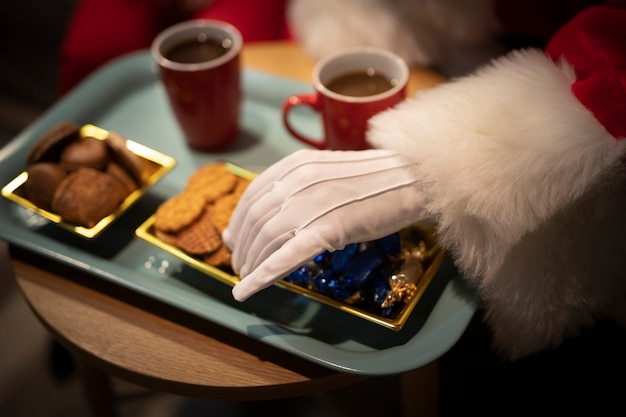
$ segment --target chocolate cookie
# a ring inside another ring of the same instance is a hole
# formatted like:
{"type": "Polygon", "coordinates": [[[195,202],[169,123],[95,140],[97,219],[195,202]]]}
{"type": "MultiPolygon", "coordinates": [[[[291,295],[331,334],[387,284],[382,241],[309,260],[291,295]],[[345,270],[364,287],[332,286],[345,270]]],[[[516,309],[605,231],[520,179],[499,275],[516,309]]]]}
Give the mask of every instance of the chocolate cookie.
{"type": "Polygon", "coordinates": [[[66,145],[79,137],[80,126],[73,122],[69,121],[65,121],[53,127],[44,134],[30,151],[27,157],[27,164],[30,165],[37,162],[52,161],[57,161],[61,151],[66,145]]]}
{"type": "Polygon", "coordinates": [[[111,158],[127,170],[131,175],[140,187],[143,182],[143,169],[141,161],[138,157],[127,148],[126,139],[116,132],[111,131],[105,140],[111,152],[110,151],[111,158]]]}
{"type": "Polygon", "coordinates": [[[60,153],[59,162],[63,168],[69,171],[84,167],[102,170],[105,168],[109,160],[107,145],[103,141],[90,137],[78,138],[65,146],[60,153]]]}
{"type": "Polygon", "coordinates": [[[65,170],[55,163],[49,162],[39,162],[31,165],[27,171],[28,177],[23,186],[27,198],[40,208],[47,210],[51,210],[53,196],[57,187],[68,174],[65,170]]]}
{"type": "Polygon", "coordinates": [[[52,201],[52,209],[62,217],[63,221],[75,225],[90,228],[94,226],[103,218],[114,212],[125,198],[125,192],[123,186],[115,179],[106,173],[90,168],[80,168],[67,176],[58,186],[52,201]]]}
{"type": "Polygon", "coordinates": [[[107,166],[105,172],[113,177],[119,181],[124,187],[128,195],[135,191],[138,187],[134,179],[130,175],[127,170],[120,165],[116,162],[110,161],[107,166]]]}

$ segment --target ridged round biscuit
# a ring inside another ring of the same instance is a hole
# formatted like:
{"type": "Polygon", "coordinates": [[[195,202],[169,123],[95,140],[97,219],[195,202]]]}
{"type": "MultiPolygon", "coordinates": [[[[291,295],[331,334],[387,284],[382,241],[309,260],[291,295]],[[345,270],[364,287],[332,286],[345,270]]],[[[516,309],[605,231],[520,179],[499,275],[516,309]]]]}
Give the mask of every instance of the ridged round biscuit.
{"type": "Polygon", "coordinates": [[[155,213],[155,228],[168,233],[177,233],[192,223],[203,213],[205,204],[204,198],[199,194],[183,192],[164,201],[157,209],[155,213]]]}
{"type": "Polygon", "coordinates": [[[71,173],[61,181],[55,192],[52,202],[52,209],[62,217],[63,221],[75,225],[90,228],[94,226],[102,219],[115,211],[125,198],[125,191],[119,182],[106,173],[90,168],[81,168],[71,173]]]}
{"type": "Polygon", "coordinates": [[[227,226],[240,198],[240,196],[236,194],[228,194],[219,198],[211,205],[210,210],[211,216],[213,223],[219,232],[223,233],[227,226]]]}
{"type": "Polygon", "coordinates": [[[222,243],[220,234],[212,223],[209,213],[205,212],[200,218],[178,233],[176,245],[183,250],[192,255],[202,255],[213,252],[218,249],[222,243]]]}
{"type": "Polygon", "coordinates": [[[201,167],[190,176],[185,187],[185,191],[195,193],[203,196],[207,204],[214,201],[218,198],[231,192],[237,184],[237,178],[227,167],[225,163],[211,163],[201,167]]]}
{"type": "Polygon", "coordinates": [[[156,237],[165,243],[173,246],[178,247],[178,235],[174,233],[169,233],[155,228],[154,233],[156,237]]]}
{"type": "Polygon", "coordinates": [[[208,264],[212,266],[220,268],[231,267],[231,252],[226,245],[222,243],[222,245],[215,251],[211,253],[204,256],[202,260],[208,264]]]}
{"type": "Polygon", "coordinates": [[[38,141],[31,149],[27,157],[27,165],[31,165],[38,162],[58,161],[59,156],[61,151],[65,146],[79,137],[80,129],[79,125],[70,121],[64,121],[49,129],[38,141]]]}
{"type": "Polygon", "coordinates": [[[251,180],[242,177],[238,177],[237,179],[237,183],[234,188],[232,192],[232,194],[234,194],[240,197],[241,197],[248,186],[251,182],[251,180]]]}

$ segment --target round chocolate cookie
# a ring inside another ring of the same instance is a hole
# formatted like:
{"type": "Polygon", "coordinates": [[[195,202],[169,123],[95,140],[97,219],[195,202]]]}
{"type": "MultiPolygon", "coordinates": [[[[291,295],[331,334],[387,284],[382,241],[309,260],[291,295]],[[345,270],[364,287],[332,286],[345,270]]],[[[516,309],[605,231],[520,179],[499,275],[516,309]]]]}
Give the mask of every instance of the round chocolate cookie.
{"type": "Polygon", "coordinates": [[[126,139],[116,132],[111,131],[105,140],[111,151],[111,158],[127,170],[135,180],[140,187],[143,182],[143,169],[141,161],[137,156],[126,147],[126,139]]]}
{"type": "Polygon", "coordinates": [[[90,228],[94,226],[103,218],[114,212],[124,199],[126,194],[124,189],[120,182],[108,174],[91,168],[81,168],[72,172],[59,184],[52,201],[52,208],[65,222],[75,225],[90,228]]]}
{"type": "Polygon", "coordinates": [[[62,167],[70,171],[83,167],[103,170],[109,161],[107,145],[103,141],[90,137],[78,138],[65,146],[60,155],[59,162],[62,167]]]}
{"type": "Polygon", "coordinates": [[[56,188],[68,174],[65,170],[55,163],[49,162],[39,162],[31,165],[27,171],[28,177],[23,186],[27,198],[40,208],[47,210],[51,210],[52,201],[56,188]]]}
{"type": "Polygon", "coordinates": [[[70,121],[65,121],[55,126],[46,132],[33,147],[27,156],[27,164],[30,165],[37,162],[52,161],[57,161],[61,151],[66,145],[79,137],[80,125],[70,121]]]}
{"type": "Polygon", "coordinates": [[[128,195],[135,191],[138,187],[135,181],[128,172],[128,171],[116,162],[110,161],[107,166],[105,172],[113,177],[119,181],[124,187],[128,195]]]}

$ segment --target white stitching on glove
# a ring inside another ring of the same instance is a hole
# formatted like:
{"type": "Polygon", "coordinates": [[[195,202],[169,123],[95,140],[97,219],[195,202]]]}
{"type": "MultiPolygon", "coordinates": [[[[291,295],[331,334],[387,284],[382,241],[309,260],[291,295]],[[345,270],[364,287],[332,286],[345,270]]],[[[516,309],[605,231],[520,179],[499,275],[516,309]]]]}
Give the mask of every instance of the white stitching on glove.
{"type": "Polygon", "coordinates": [[[422,191],[411,161],[391,150],[339,151],[300,150],[272,165],[250,184],[241,199],[223,236],[225,242],[232,252],[232,266],[242,279],[233,289],[233,297],[240,302],[278,281],[325,250],[339,250],[349,243],[364,242],[384,237],[427,217],[422,191]]]}

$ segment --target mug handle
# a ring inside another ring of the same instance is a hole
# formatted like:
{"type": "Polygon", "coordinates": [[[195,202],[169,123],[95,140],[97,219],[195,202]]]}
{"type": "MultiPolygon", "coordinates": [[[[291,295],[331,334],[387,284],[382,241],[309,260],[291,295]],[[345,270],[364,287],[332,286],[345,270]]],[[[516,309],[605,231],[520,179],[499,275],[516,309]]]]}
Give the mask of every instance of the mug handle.
{"type": "Polygon", "coordinates": [[[282,109],[283,122],[285,127],[292,136],[298,140],[308,145],[321,150],[326,149],[327,144],[327,140],[324,138],[316,140],[307,137],[296,130],[290,123],[288,117],[290,110],[297,106],[304,105],[311,107],[315,111],[319,113],[320,111],[320,97],[318,93],[312,93],[308,94],[299,94],[293,95],[287,98],[284,103],[282,109]]]}

